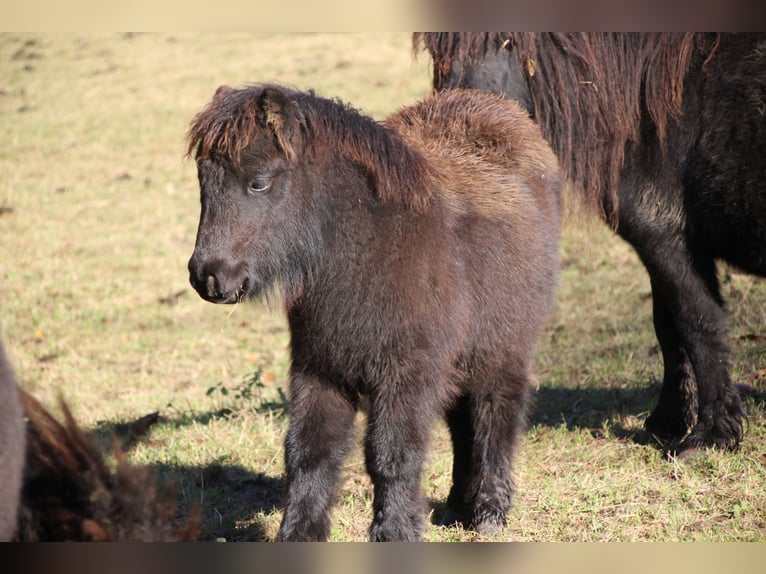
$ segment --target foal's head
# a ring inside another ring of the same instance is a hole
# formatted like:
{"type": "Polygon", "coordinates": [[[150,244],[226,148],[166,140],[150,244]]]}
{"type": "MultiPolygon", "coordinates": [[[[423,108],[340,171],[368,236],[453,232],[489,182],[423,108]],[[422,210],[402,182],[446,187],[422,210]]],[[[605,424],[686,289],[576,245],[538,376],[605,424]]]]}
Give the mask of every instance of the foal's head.
{"type": "Polygon", "coordinates": [[[242,90],[220,87],[212,100],[193,120],[189,133],[189,153],[196,157],[201,195],[201,213],[194,253],[189,262],[190,282],[204,299],[217,303],[236,303],[248,296],[258,294],[278,280],[287,288],[291,282],[299,281],[306,256],[304,247],[317,244],[312,235],[316,231],[307,217],[307,199],[301,192],[303,186],[296,179],[294,168],[300,159],[305,135],[305,119],[290,91],[270,86],[253,86],[242,90]]]}
{"type": "Polygon", "coordinates": [[[211,102],[193,120],[189,134],[189,153],[196,156],[201,194],[201,214],[194,254],[189,261],[190,282],[204,299],[218,303],[236,303],[279,282],[288,298],[298,293],[324,252],[322,239],[338,226],[338,215],[329,204],[342,204],[344,213],[386,203],[403,210],[425,210],[429,204],[434,183],[441,175],[420,152],[407,145],[397,132],[341,102],[268,84],[241,89],[219,88],[211,102]]]}

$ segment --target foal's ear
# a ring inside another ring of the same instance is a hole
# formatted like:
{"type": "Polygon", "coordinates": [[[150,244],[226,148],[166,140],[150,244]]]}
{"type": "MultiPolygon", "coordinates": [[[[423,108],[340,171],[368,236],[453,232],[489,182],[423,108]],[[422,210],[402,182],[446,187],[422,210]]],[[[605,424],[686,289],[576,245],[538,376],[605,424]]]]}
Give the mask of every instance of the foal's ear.
{"type": "Polygon", "coordinates": [[[293,159],[296,155],[296,146],[299,145],[300,127],[304,120],[302,112],[296,101],[287,93],[276,87],[269,86],[264,88],[258,101],[258,118],[262,124],[273,132],[279,146],[289,159],[293,159]]]}

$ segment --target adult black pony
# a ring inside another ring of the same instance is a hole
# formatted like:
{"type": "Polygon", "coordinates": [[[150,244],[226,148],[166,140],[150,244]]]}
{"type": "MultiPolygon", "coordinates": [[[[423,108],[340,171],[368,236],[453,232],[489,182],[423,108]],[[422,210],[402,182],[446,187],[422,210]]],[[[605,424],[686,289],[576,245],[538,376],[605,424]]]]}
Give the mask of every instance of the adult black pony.
{"type": "Polygon", "coordinates": [[[534,124],[516,103],[474,90],[457,90],[410,105],[379,123],[340,102],[278,86],[258,85],[236,90],[223,86],[191,123],[189,152],[196,155],[201,192],[201,214],[195,248],[189,263],[190,281],[202,298],[215,303],[234,303],[281,287],[291,332],[290,423],[285,443],[286,499],[278,540],[326,540],[342,462],[349,449],[361,395],[369,405],[365,448],[366,465],[374,486],[371,540],[416,540],[423,530],[421,474],[432,424],[438,416],[446,417],[454,444],[453,482],[444,523],[465,522],[486,533],[503,525],[513,492],[511,465],[526,414],[530,365],[536,339],[552,301],[556,283],[561,186],[556,158],[534,124]]]}
{"type": "Polygon", "coordinates": [[[414,35],[414,50],[425,47],[433,58],[433,87],[438,91],[463,86],[501,93],[522,103],[536,120],[556,152],[564,172],[594,208],[634,247],[650,275],[653,298],[654,325],[664,359],[664,378],[660,399],[645,424],[652,433],[682,439],[679,451],[700,447],[736,448],[742,439],[744,408],[730,378],[725,314],[714,260],[723,259],[754,275],[766,276],[766,36],[753,34],[567,33],[507,33],[471,34],[434,33],[414,35]]]}

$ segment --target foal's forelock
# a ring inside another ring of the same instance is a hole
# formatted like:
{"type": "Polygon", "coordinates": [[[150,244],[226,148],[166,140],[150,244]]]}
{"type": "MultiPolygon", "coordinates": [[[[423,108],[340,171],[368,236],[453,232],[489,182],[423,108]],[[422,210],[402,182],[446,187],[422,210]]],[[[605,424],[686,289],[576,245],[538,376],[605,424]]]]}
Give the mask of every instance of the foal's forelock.
{"type": "Polygon", "coordinates": [[[311,93],[290,92],[273,86],[258,86],[237,90],[219,90],[211,101],[194,119],[189,130],[187,155],[194,155],[198,162],[208,158],[218,163],[241,169],[246,152],[271,138],[276,148],[292,163],[300,161],[303,154],[336,162],[342,157],[362,166],[371,176],[373,191],[382,201],[397,201],[415,209],[422,209],[428,204],[434,183],[441,178],[439,171],[419,152],[409,147],[396,132],[337,100],[324,99],[311,93]],[[273,99],[265,96],[267,90],[275,95],[273,99]]]}
{"type": "Polygon", "coordinates": [[[261,134],[273,139],[277,147],[288,161],[296,159],[296,151],[289,135],[296,133],[295,126],[286,125],[288,121],[299,121],[299,118],[287,117],[277,109],[267,104],[259,103],[259,96],[263,94],[255,89],[233,90],[219,90],[215,96],[193,120],[189,128],[187,156],[194,156],[197,161],[209,158],[221,163],[228,164],[235,168],[241,168],[243,152],[250,147],[261,134]]]}

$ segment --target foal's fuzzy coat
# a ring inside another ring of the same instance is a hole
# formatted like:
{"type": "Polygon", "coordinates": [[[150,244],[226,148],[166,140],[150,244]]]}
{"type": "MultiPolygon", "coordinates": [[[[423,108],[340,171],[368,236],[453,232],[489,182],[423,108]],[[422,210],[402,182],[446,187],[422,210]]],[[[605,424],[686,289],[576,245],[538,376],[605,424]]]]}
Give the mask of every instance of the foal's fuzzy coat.
{"type": "Polygon", "coordinates": [[[61,403],[65,422],[58,420],[32,396],[22,391],[22,402],[26,419],[27,444],[18,522],[14,539],[22,542],[53,541],[168,542],[195,540],[198,530],[198,518],[195,512],[185,519],[179,517],[174,489],[160,482],[150,468],[130,465],[118,451],[116,468],[112,469],[93,438],[76,423],[66,404],[61,403]]]}
{"type": "Polygon", "coordinates": [[[526,113],[513,103],[474,91],[455,92],[406,107],[379,124],[341,103],[275,86],[252,86],[238,91],[222,87],[191,125],[189,149],[198,161],[202,208],[196,246],[189,264],[191,282],[204,299],[227,304],[261,294],[277,281],[283,290],[291,333],[291,420],[285,443],[287,488],[279,540],[325,540],[341,463],[349,449],[360,394],[369,398],[365,461],[375,487],[371,540],[416,540],[423,528],[420,475],[434,418],[446,415],[454,446],[453,484],[445,522],[463,521],[488,532],[502,525],[512,497],[511,461],[526,415],[531,363],[535,341],[552,301],[556,284],[560,209],[560,185],[555,157],[526,113]]]}

